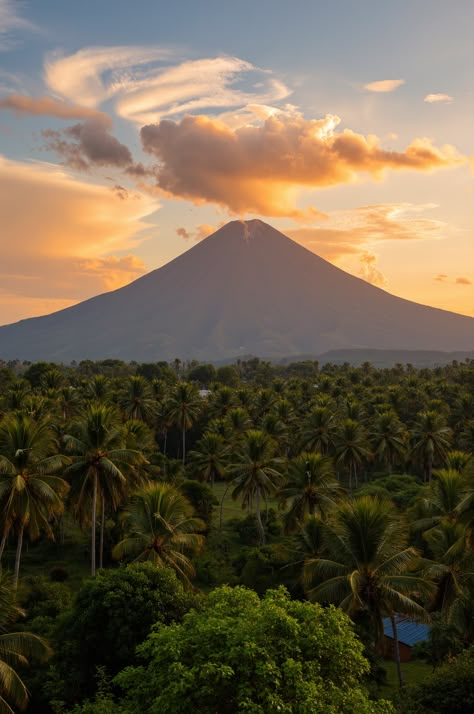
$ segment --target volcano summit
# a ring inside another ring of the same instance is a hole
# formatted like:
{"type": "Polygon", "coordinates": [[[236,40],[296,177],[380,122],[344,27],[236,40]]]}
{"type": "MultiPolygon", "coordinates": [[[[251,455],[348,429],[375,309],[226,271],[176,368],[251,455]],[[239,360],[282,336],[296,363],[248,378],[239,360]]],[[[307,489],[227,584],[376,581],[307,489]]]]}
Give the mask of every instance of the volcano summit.
{"type": "Polygon", "coordinates": [[[269,358],[297,355],[316,355],[333,349],[366,348],[392,350],[434,350],[449,351],[474,350],[474,318],[429,307],[396,297],[335,267],[260,220],[230,222],[203,241],[169,263],[120,289],[100,295],[58,312],[0,327],[0,358],[7,359],[64,361],[112,357],[127,360],[147,361],[168,360],[176,357],[215,360],[253,355],[269,358]]]}

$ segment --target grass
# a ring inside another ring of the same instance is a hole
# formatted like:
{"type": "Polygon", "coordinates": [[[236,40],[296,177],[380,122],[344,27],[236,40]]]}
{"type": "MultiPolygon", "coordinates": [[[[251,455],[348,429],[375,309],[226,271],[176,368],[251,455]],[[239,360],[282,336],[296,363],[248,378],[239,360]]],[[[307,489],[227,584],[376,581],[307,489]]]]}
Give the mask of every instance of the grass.
{"type": "MultiPolygon", "coordinates": [[[[432,666],[420,660],[414,660],[401,665],[402,674],[405,686],[412,686],[424,683],[427,677],[432,674],[432,666]]],[[[387,683],[380,688],[380,693],[382,697],[389,698],[395,694],[399,688],[397,671],[395,661],[384,661],[383,665],[386,670],[387,678],[387,683]]]]}
{"type": "MultiPolygon", "coordinates": [[[[244,519],[247,515],[247,509],[242,509],[241,500],[234,501],[231,496],[233,487],[224,482],[218,482],[214,484],[214,493],[219,502],[219,506],[216,506],[214,522],[218,522],[220,511],[220,504],[226,490],[228,488],[223,507],[223,522],[225,522],[235,518],[244,519]]],[[[273,499],[269,499],[268,507],[277,510],[278,506],[277,502],[273,499]]],[[[262,511],[265,509],[264,505],[262,503],[262,511]]]]}

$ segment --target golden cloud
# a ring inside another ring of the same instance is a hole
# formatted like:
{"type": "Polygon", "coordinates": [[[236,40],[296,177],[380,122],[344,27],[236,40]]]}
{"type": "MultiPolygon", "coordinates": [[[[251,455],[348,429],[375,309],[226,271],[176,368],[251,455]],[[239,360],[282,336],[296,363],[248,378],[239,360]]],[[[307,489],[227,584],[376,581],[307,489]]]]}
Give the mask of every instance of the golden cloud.
{"type": "Polygon", "coordinates": [[[466,161],[452,146],[435,147],[428,139],[417,138],[401,152],[383,149],[377,136],[358,134],[347,129],[338,132],[339,117],[327,115],[323,120],[307,120],[299,116],[275,116],[267,118],[262,124],[233,129],[217,120],[202,116],[187,116],[178,122],[163,120],[158,124],[144,126],[141,131],[142,147],[159,161],[156,170],[157,186],[169,196],[185,198],[196,203],[210,202],[225,206],[236,214],[253,213],[268,216],[300,216],[301,212],[294,209],[297,190],[302,187],[319,188],[352,182],[364,174],[376,179],[381,178],[387,169],[427,171],[455,166],[466,161]]]}
{"type": "Polygon", "coordinates": [[[386,93],[395,91],[398,87],[402,86],[406,81],[402,79],[390,79],[388,80],[382,80],[374,81],[364,85],[364,88],[369,91],[379,93],[386,93]]]}
{"type": "MultiPolygon", "coordinates": [[[[0,159],[0,212],[2,216],[0,282],[3,294],[17,297],[22,307],[22,318],[34,313],[37,307],[48,302],[69,304],[106,290],[113,289],[129,282],[145,272],[145,265],[134,255],[121,255],[126,251],[133,250],[146,236],[150,226],[143,220],[157,208],[157,203],[149,197],[137,194],[126,200],[120,199],[112,189],[74,180],[64,172],[44,165],[29,165],[0,159]]],[[[3,307],[0,322],[18,318],[18,309],[12,310],[8,300],[2,298],[3,307]]]]}
{"type": "Polygon", "coordinates": [[[469,279],[465,277],[457,277],[455,283],[461,285],[472,285],[472,281],[469,279]]]}
{"type": "Polygon", "coordinates": [[[429,94],[424,97],[424,102],[431,103],[451,103],[455,100],[453,97],[447,94],[437,93],[429,94]]]}

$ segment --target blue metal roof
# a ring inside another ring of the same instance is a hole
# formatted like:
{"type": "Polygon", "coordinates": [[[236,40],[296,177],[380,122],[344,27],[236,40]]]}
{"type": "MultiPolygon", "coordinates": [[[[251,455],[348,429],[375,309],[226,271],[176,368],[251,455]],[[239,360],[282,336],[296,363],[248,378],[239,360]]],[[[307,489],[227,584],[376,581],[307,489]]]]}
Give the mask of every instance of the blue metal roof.
{"type": "MultiPolygon", "coordinates": [[[[430,626],[425,624],[421,624],[402,616],[398,615],[395,619],[396,621],[398,637],[399,642],[411,647],[419,642],[425,641],[429,639],[430,626]]],[[[383,622],[384,630],[384,635],[393,639],[393,635],[392,624],[390,618],[384,618],[383,622]]]]}

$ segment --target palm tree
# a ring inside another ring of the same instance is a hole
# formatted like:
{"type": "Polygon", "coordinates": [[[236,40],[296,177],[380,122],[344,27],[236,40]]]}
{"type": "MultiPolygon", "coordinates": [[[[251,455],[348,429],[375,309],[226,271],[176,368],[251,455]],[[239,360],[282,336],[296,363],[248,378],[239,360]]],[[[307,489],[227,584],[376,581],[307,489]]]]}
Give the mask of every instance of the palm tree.
{"type": "Polygon", "coordinates": [[[182,461],[184,466],[186,458],[186,431],[192,426],[200,411],[202,403],[197,387],[194,384],[186,382],[179,382],[172,391],[168,403],[168,413],[171,419],[182,431],[182,461]]]}
{"type": "Polygon", "coordinates": [[[294,529],[303,522],[305,515],[313,516],[317,514],[324,516],[335,505],[335,501],[343,491],[336,479],[332,459],[319,453],[304,452],[289,463],[289,477],[286,484],[277,494],[281,505],[284,509],[289,499],[291,504],[289,512],[285,515],[285,530],[288,532],[294,529]]]}
{"type": "Polygon", "coordinates": [[[71,479],[71,498],[74,510],[81,524],[91,522],[91,575],[96,576],[96,527],[98,502],[101,506],[101,523],[99,567],[102,567],[103,553],[103,540],[106,502],[116,510],[125,493],[126,485],[126,470],[145,462],[144,456],[137,450],[124,447],[125,432],[113,407],[91,403],[72,426],[71,434],[65,435],[64,439],[67,452],[72,455],[72,464],[65,470],[71,479]]]}
{"type": "Polygon", "coordinates": [[[265,533],[261,517],[261,498],[266,499],[276,491],[283,477],[281,471],[284,462],[283,458],[274,456],[276,448],[274,441],[264,432],[257,430],[250,430],[245,434],[240,448],[235,456],[236,461],[231,467],[231,471],[235,476],[232,482],[233,486],[232,499],[242,498],[242,507],[251,509],[255,505],[260,544],[265,545],[265,533]]]}
{"type": "Polygon", "coordinates": [[[29,417],[20,413],[7,416],[0,424],[0,502],[2,509],[2,541],[0,547],[0,562],[9,532],[13,528],[17,536],[17,546],[13,582],[16,589],[18,581],[24,534],[26,529],[31,540],[37,539],[43,530],[49,538],[54,538],[51,523],[52,516],[61,514],[64,508],[63,499],[68,490],[67,482],[54,474],[61,470],[68,461],[65,457],[56,453],[58,446],[53,429],[47,420],[35,422],[29,417]]]}
{"type": "Polygon", "coordinates": [[[301,442],[304,449],[314,451],[318,451],[326,455],[334,443],[334,438],[336,426],[335,415],[328,406],[321,406],[316,407],[311,411],[303,425],[301,442]]]}
{"type": "Polygon", "coordinates": [[[349,418],[344,420],[336,436],[336,464],[340,464],[347,468],[349,475],[349,488],[352,489],[353,479],[354,478],[356,487],[358,484],[358,471],[363,462],[371,458],[371,454],[365,430],[363,426],[358,422],[349,418]]]}
{"type": "Polygon", "coordinates": [[[190,452],[189,457],[194,473],[202,480],[210,482],[212,488],[216,477],[223,477],[226,467],[225,459],[227,451],[224,439],[218,433],[210,432],[206,432],[196,445],[195,451],[190,452]]]}
{"type": "Polygon", "coordinates": [[[139,375],[134,375],[129,377],[125,385],[125,389],[119,400],[119,404],[127,419],[140,420],[148,424],[152,423],[157,411],[157,406],[156,401],[153,396],[152,388],[145,378],[139,375]]]}
{"type": "Polygon", "coordinates": [[[445,459],[450,444],[451,430],[446,426],[443,418],[436,411],[424,411],[419,413],[412,430],[413,438],[413,455],[418,458],[421,463],[423,468],[424,480],[431,483],[433,467],[435,463],[445,459]]]}
{"type": "Polygon", "coordinates": [[[145,560],[172,568],[185,583],[189,583],[189,579],[196,574],[188,556],[197,553],[204,543],[204,537],[199,533],[206,528],[202,520],[194,517],[191,505],[183,495],[171,485],[164,483],[149,483],[135,494],[125,515],[131,534],[113,548],[113,557],[117,559],[132,557],[136,562],[145,560]]]}
{"type": "Polygon", "coordinates": [[[375,457],[385,465],[390,473],[395,462],[401,458],[406,448],[406,430],[396,414],[391,411],[379,413],[374,423],[371,434],[371,439],[375,457]]]}
{"type": "Polygon", "coordinates": [[[45,641],[36,635],[26,632],[11,632],[10,630],[14,622],[21,616],[25,614],[15,603],[12,591],[7,580],[3,577],[0,581],[0,714],[14,714],[13,706],[22,711],[27,708],[29,697],[28,690],[15,669],[19,666],[23,667],[29,664],[30,657],[41,661],[45,661],[52,653],[45,641]]]}
{"type": "Polygon", "coordinates": [[[364,615],[371,620],[376,648],[380,651],[383,641],[383,617],[390,617],[392,624],[400,685],[402,685],[395,614],[399,613],[410,616],[422,621],[429,621],[429,616],[425,609],[415,600],[413,596],[432,590],[431,584],[411,573],[420,559],[417,549],[408,546],[408,527],[397,514],[391,502],[369,496],[341,502],[332,523],[325,524],[325,543],[326,551],[325,556],[307,560],[304,567],[304,581],[310,597],[314,601],[336,603],[352,617],[364,615]]]}

